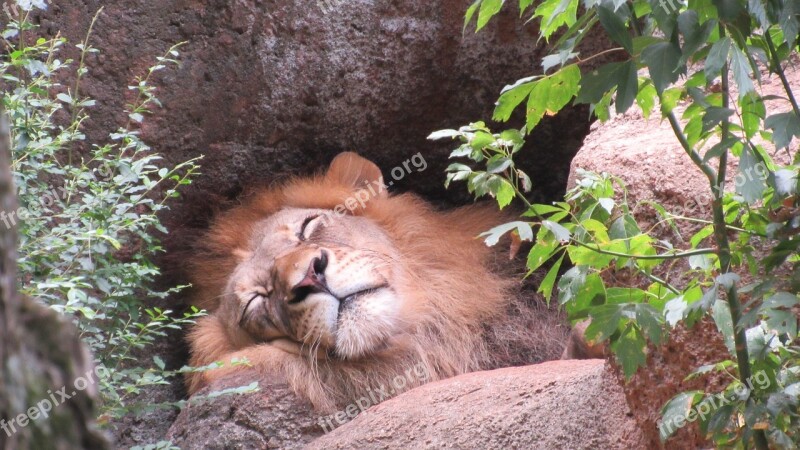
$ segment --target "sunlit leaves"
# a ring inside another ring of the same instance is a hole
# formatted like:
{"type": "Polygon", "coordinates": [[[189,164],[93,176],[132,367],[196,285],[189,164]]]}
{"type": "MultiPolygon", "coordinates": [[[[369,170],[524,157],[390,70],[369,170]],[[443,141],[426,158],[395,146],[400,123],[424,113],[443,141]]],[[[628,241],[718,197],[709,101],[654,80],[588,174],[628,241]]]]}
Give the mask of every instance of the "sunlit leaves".
{"type": "Polygon", "coordinates": [[[531,79],[529,78],[520,83],[519,81],[513,85],[506,87],[501,94],[497,102],[493,116],[493,120],[502,121],[508,121],[516,107],[526,99],[535,85],[535,81],[526,81],[531,79]]]}
{"type": "Polygon", "coordinates": [[[578,5],[578,0],[543,0],[536,8],[533,15],[534,18],[541,17],[540,33],[546,40],[559,28],[563,26],[571,27],[576,21],[578,5]]]}
{"type": "Polygon", "coordinates": [[[531,188],[531,180],[527,174],[515,167],[512,156],[523,147],[524,141],[522,134],[519,130],[511,129],[495,134],[482,122],[477,122],[456,130],[449,129],[436,131],[427,136],[430,140],[449,139],[457,139],[462,143],[449,154],[451,158],[467,158],[485,165],[485,170],[474,169],[470,166],[462,163],[453,163],[448,166],[445,187],[449,187],[453,181],[466,181],[468,191],[478,197],[489,195],[495,198],[501,210],[509,205],[520,190],[527,193],[531,188]]]}
{"type": "Polygon", "coordinates": [[[465,30],[477,12],[478,16],[477,17],[476,32],[479,31],[487,25],[491,18],[499,12],[504,4],[504,0],[476,0],[467,10],[465,14],[464,29],[465,30]]]}
{"type": "Polygon", "coordinates": [[[565,67],[553,74],[536,81],[529,94],[526,110],[526,130],[531,131],[545,115],[552,115],[560,111],[578,92],[581,75],[577,65],[571,65],[565,67]]]}

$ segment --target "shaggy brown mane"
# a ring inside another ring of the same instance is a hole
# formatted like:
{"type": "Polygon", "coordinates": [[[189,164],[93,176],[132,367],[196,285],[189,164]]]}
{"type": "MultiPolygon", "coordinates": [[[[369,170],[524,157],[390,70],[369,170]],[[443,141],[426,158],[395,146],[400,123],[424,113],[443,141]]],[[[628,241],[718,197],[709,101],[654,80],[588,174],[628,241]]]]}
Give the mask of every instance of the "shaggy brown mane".
{"type": "MultiPolygon", "coordinates": [[[[389,235],[404,259],[397,264],[404,264],[412,275],[415,289],[422,292],[427,303],[418,307],[414,331],[405,336],[408,351],[401,354],[384,352],[365,362],[321,361],[314,364],[282,364],[280,370],[296,391],[311,400],[318,409],[329,410],[345,405],[364,395],[365,389],[385,385],[412,366],[423,365],[431,381],[471,371],[558,358],[567,329],[559,324],[559,318],[538,302],[522,298],[519,279],[502,274],[509,265],[507,253],[488,248],[477,235],[506,220],[493,205],[472,205],[445,212],[437,211],[413,194],[375,196],[352,213],[372,219],[389,235]]],[[[298,178],[279,186],[256,192],[216,219],[205,237],[199,242],[190,266],[195,293],[192,303],[213,312],[205,321],[203,330],[213,329],[212,321],[227,279],[239,262],[236,255],[245,252],[256,223],[285,207],[333,209],[353,196],[353,187],[324,175],[298,178]]],[[[194,348],[214,349],[192,359],[193,365],[209,364],[238,348],[198,328],[190,337],[194,348]]],[[[198,388],[198,377],[189,377],[190,391],[198,388]]]]}

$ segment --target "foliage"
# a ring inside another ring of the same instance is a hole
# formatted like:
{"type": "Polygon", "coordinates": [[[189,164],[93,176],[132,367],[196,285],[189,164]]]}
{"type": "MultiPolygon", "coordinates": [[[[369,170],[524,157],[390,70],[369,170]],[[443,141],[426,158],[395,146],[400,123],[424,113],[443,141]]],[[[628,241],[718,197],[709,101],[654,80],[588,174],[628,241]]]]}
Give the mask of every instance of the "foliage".
{"type": "MultiPolygon", "coordinates": [[[[706,412],[698,420],[700,427],[719,447],[795,448],[800,441],[800,349],[798,335],[800,221],[797,155],[788,150],[794,138],[800,136],[800,109],[782,68],[796,55],[800,6],[793,0],[687,0],[582,0],[518,1],[520,15],[539,23],[539,37],[552,44],[552,53],[542,59],[542,74],[521,79],[502,90],[492,119],[506,122],[521,104],[526,118],[523,128],[494,133],[482,122],[434,133],[431,138],[454,138],[462,143],[450,156],[463,160],[448,167],[447,182],[463,180],[476,196],[493,195],[502,209],[516,196],[528,206],[521,220],[487,232],[487,242],[497,242],[499,235],[514,230],[520,239],[536,239],[527,259],[529,271],[549,267],[539,289],[548,299],[554,287],[572,322],[591,319],[585,335],[591,343],[608,342],[627,378],[647,363],[647,344],[659,345],[679,322],[690,326],[703,317],[711,317],[730,352],[730,359],[696,369],[689,377],[721,372],[730,382],[722,393],[695,391],[678,394],[664,407],[661,437],[666,439],[698,411],[706,412]],[[667,120],[683,150],[708,181],[708,219],[669,212],[662,205],[648,203],[661,217],[660,225],[676,229],[678,220],[702,224],[686,249],[655,237],[657,229],[642,230],[635,220],[621,179],[605,174],[581,172],[579,183],[562,201],[549,205],[527,203],[524,193],[531,189],[530,179],[515,166],[514,158],[522,148],[524,136],[544,118],[569,104],[589,104],[596,118],[608,120],[612,106],[619,115],[636,104],[647,118],[658,104],[662,120],[667,120]],[[578,45],[599,27],[618,47],[585,58],[580,55],[578,45]],[[785,97],[763,96],[760,87],[761,67],[780,78],[785,97]],[[658,276],[677,260],[684,260],[691,269],[678,286],[658,276]],[[724,189],[729,157],[739,159],[734,190],[724,189]],[[635,273],[634,283],[620,286],[609,284],[611,272],[635,273]],[[581,71],[581,66],[602,56],[616,56],[616,61],[581,71]],[[774,161],[769,151],[787,148],[787,159],[774,161]],[[782,103],[779,112],[767,111],[766,101],[782,103]],[[709,401],[722,395],[727,400],[710,408],[709,401]],[[756,246],[768,249],[766,258],[753,251],[756,246]],[[752,281],[745,284],[739,276],[747,271],[752,281]]],[[[503,8],[503,0],[476,0],[466,12],[465,29],[475,20],[479,31],[503,8]]]]}
{"type": "Polygon", "coordinates": [[[177,46],[170,49],[131,87],[134,99],[127,107],[128,125],[110,134],[107,143],[89,143],[81,130],[95,101],[80,93],[81,77],[87,73],[85,58],[97,52],[86,40],[78,45],[80,61],[59,59],[67,40],[60,38],[35,37],[35,25],[28,19],[31,12],[40,2],[19,2],[16,8],[6,10],[9,20],[3,31],[5,50],[0,58],[0,75],[3,85],[2,104],[12,123],[12,165],[20,206],[17,211],[0,211],[0,227],[18,226],[20,243],[19,266],[21,292],[44,302],[75,320],[84,341],[91,347],[101,367],[99,384],[105,416],[121,416],[133,408],[128,399],[147,385],[165,384],[178,373],[165,371],[164,363],[156,355],[152,365],[140,362],[141,350],[152,344],[156,338],[192,322],[202,312],[195,310],[175,318],[171,311],[146,307],[142,299],[164,298],[182,287],[160,291],[150,287],[159,270],[149,258],[161,249],[155,232],[167,233],[157,215],[168,207],[166,201],[177,196],[177,188],[189,184],[198,167],[193,160],[170,167],[140,139],[138,125],[154,106],[160,106],[150,79],[152,74],[177,63],[177,46]],[[75,79],[74,86],[63,86],[58,80],[75,79]]]}

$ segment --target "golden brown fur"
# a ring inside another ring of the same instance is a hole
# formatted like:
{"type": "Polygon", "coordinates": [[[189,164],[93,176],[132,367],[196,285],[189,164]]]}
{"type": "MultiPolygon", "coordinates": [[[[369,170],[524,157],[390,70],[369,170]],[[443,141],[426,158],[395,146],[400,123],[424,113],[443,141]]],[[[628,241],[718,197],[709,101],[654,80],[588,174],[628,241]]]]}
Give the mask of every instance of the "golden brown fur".
{"type": "Polygon", "coordinates": [[[427,376],[406,385],[405,390],[425,382],[497,365],[492,342],[500,335],[523,335],[531,321],[509,319],[508,310],[523,314],[532,312],[516,303],[511,289],[516,281],[498,275],[492,268],[496,254],[475,236],[504,220],[492,206],[469,206],[446,212],[439,212],[413,195],[372,195],[363,208],[357,207],[351,214],[365,218],[385,233],[399,256],[394,263],[402,268],[404,275],[395,291],[413,299],[404,303],[398,332],[394,332],[385,344],[360,357],[338,358],[317,348],[293,353],[276,344],[284,339],[259,338],[245,331],[223,311],[228,304],[237,304],[230,291],[230,276],[253,251],[253,236],[263,225],[263,220],[289,208],[332,210],[353,196],[360,183],[373,182],[381,173],[374,164],[350,153],[340,155],[327,174],[293,181],[258,193],[218,218],[200,244],[197,254],[191,262],[196,305],[210,310],[211,314],[200,321],[190,335],[193,367],[219,361],[226,363],[225,368],[187,376],[188,388],[192,394],[211,381],[238,369],[227,364],[233,358],[245,358],[266,376],[286,379],[298,394],[307,398],[321,411],[329,411],[347,404],[364,394],[367,389],[389,384],[396,375],[406,373],[412,367],[423,367],[427,376]]]}

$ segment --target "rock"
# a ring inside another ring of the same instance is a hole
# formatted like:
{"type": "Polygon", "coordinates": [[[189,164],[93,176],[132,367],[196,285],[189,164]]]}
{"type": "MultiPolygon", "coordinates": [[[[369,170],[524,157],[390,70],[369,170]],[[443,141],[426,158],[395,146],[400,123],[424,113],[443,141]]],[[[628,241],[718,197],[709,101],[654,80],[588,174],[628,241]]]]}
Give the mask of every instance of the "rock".
{"type": "Polygon", "coordinates": [[[278,382],[271,383],[260,378],[256,372],[248,371],[225,378],[200,391],[180,413],[167,434],[167,439],[182,449],[197,449],[264,448],[287,449],[301,448],[324,433],[317,421],[318,417],[309,404],[301,400],[290,391],[287,384],[278,382]],[[248,394],[224,395],[201,402],[200,397],[216,391],[250,385],[254,380],[260,380],[260,392],[248,394]]]}
{"type": "MultiPolygon", "coordinates": [[[[260,393],[218,397],[209,403],[185,408],[171,429],[168,437],[181,448],[299,448],[320,449],[353,448],[376,449],[439,448],[556,448],[583,449],[610,448],[643,448],[641,436],[614,376],[607,371],[603,360],[551,361],[536,365],[471,373],[421,386],[370,408],[351,421],[331,431],[327,423],[336,423],[336,416],[321,417],[279,383],[262,385],[260,393]]],[[[249,384],[256,375],[246,373],[222,381],[200,393],[249,384]]]]}
{"type": "MultiPolygon", "coordinates": [[[[443,171],[452,143],[426,141],[429,132],[489,117],[502,87],[537,71],[546,47],[536,44],[536,27],[525,25],[512,5],[478,34],[463,30],[464,1],[277,1],[273,0],[211,1],[90,0],[83,2],[54,4],[38,19],[44,31],[52,35],[59,31],[74,44],[82,40],[94,13],[103,5],[91,42],[101,53],[88,55],[82,91],[98,100],[86,129],[89,143],[104,142],[108,133],[129,120],[121,111],[136,93],[125,88],[173,44],[183,41],[181,68],[157,72],[153,79],[164,107],[144,123],[143,137],[173,163],[203,154],[203,176],[194,184],[198,195],[207,200],[209,194],[230,198],[246,187],[269,183],[285,176],[317,170],[341,150],[358,150],[387,170],[397,166],[419,151],[430,163],[424,176],[413,173],[395,182],[395,189],[417,191],[433,198],[464,201],[470,198],[463,188],[443,193],[443,171]]],[[[563,192],[570,159],[578,149],[590,125],[588,109],[582,106],[545,120],[530,139],[529,152],[521,166],[532,176],[540,195],[552,197],[563,192]]],[[[583,40],[582,54],[591,54],[611,46],[605,39],[591,37],[583,40]]],[[[181,205],[176,205],[177,224],[185,222],[181,205]]],[[[71,46],[64,52],[75,58],[76,50],[71,46]]]]}
{"type": "Polygon", "coordinates": [[[604,360],[585,360],[553,361],[535,365],[471,373],[422,386],[367,410],[349,423],[314,441],[308,449],[391,449],[486,448],[553,449],[644,448],[641,437],[614,376],[606,370],[604,360]]]}

